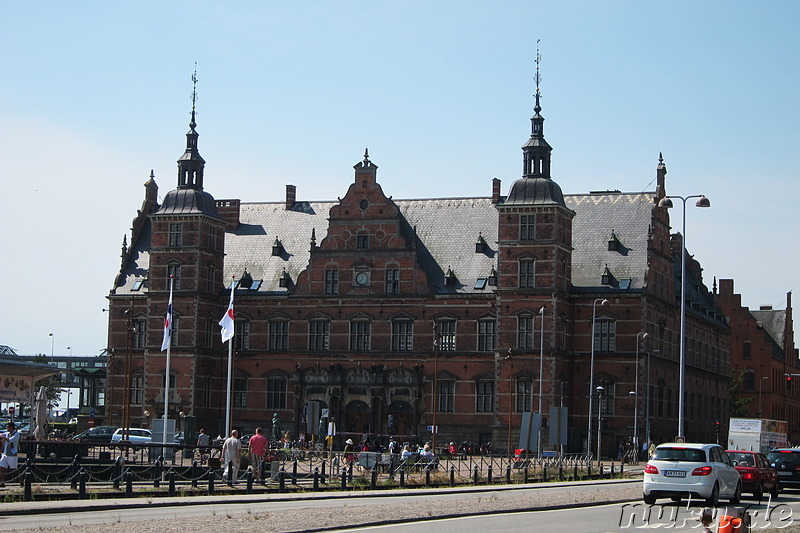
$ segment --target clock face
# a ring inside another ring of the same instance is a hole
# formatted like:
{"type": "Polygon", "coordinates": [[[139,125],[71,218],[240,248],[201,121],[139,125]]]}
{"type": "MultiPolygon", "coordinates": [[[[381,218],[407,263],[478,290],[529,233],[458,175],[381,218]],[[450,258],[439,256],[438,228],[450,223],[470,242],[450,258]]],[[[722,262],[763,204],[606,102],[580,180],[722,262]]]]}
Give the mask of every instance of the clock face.
{"type": "Polygon", "coordinates": [[[364,272],[360,272],[356,274],[355,280],[357,285],[362,286],[366,285],[368,282],[368,274],[364,272]]]}

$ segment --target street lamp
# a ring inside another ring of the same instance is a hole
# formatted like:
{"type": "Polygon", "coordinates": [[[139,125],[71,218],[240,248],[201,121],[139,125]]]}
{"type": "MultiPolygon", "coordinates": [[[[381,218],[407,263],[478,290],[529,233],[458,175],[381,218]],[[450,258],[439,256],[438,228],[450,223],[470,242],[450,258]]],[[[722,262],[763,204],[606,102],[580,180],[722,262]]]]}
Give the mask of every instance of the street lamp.
{"type": "Polygon", "coordinates": [[[68,346],[67,349],[69,352],[70,357],[72,357],[72,350],[71,346],[68,346]]]}
{"type": "Polygon", "coordinates": [[[633,443],[637,453],[638,458],[639,447],[638,434],[638,415],[639,393],[638,389],[639,379],[639,372],[640,368],[639,361],[640,337],[644,341],[648,336],[647,332],[642,331],[637,333],[636,340],[635,378],[635,389],[631,396],[634,396],[634,426],[633,443]]]}
{"type": "Polygon", "coordinates": [[[593,398],[595,391],[593,383],[594,369],[595,341],[596,311],[596,306],[598,301],[602,307],[608,304],[608,299],[596,298],[593,303],[592,325],[591,334],[591,351],[590,366],[589,397],[588,414],[587,418],[588,422],[587,439],[587,456],[591,456],[592,422],[592,416],[593,398]]]}
{"type": "Polygon", "coordinates": [[[51,337],[51,359],[53,358],[54,354],[54,340],[55,338],[53,333],[49,333],[49,335],[47,336],[51,337]]]}
{"type": "Polygon", "coordinates": [[[682,220],[681,267],[681,296],[680,307],[681,311],[680,324],[680,347],[678,409],[678,438],[683,439],[685,435],[684,430],[685,390],[685,347],[686,341],[685,318],[686,296],[686,200],[693,198],[698,198],[694,206],[705,208],[710,206],[710,202],[708,198],[703,195],[691,195],[686,197],[675,195],[672,195],[663,197],[659,202],[658,207],[668,209],[673,207],[672,198],[683,200],[682,220]]]}
{"type": "Polygon", "coordinates": [[[540,356],[539,379],[538,411],[540,420],[539,422],[537,447],[538,455],[541,459],[542,453],[542,423],[543,419],[542,415],[543,401],[543,374],[544,366],[543,361],[544,353],[543,355],[544,341],[544,316],[545,306],[542,306],[539,313],[541,322],[540,329],[541,330],[540,337],[540,356]]]}
{"type": "Polygon", "coordinates": [[[762,401],[762,390],[763,380],[769,379],[769,376],[762,376],[759,382],[759,411],[758,416],[763,418],[762,401]]]}
{"type": "Polygon", "coordinates": [[[605,388],[602,386],[597,386],[596,389],[598,396],[598,402],[597,433],[597,455],[598,467],[600,464],[601,438],[601,423],[602,403],[602,399],[605,388]]]}

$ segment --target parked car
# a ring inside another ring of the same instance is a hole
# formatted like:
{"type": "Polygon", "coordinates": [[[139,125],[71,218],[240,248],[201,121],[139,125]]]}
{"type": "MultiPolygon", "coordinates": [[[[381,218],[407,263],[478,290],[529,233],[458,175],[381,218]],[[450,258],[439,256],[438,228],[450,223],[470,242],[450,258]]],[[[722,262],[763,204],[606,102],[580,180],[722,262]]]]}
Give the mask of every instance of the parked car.
{"type": "MultiPolygon", "coordinates": [[[[127,442],[134,444],[148,444],[152,442],[152,433],[150,429],[136,428],[127,428],[127,442]]],[[[118,428],[113,434],[111,438],[111,444],[117,444],[123,442],[123,438],[126,431],[124,428],[118,428]]]]}
{"type": "Polygon", "coordinates": [[[777,470],[771,466],[766,456],[760,452],[750,451],[728,450],[727,453],[732,463],[741,476],[743,492],[750,493],[757,499],[760,500],[765,492],[769,492],[773,498],[777,498],[779,491],[779,478],[777,470]]]}
{"type": "Polygon", "coordinates": [[[717,507],[720,498],[728,499],[732,504],[738,504],[741,498],[742,488],[741,477],[723,448],[716,444],[686,443],[667,443],[657,446],[653,455],[644,468],[643,495],[644,503],[653,505],[659,497],[667,497],[679,502],[682,498],[691,497],[704,499],[708,506],[717,507]]]}
{"type": "Polygon", "coordinates": [[[117,429],[117,426],[95,426],[84,431],[74,436],[72,440],[87,441],[100,444],[106,444],[111,442],[112,436],[117,429]]]}
{"type": "Polygon", "coordinates": [[[792,448],[782,448],[773,450],[767,454],[767,458],[771,466],[777,470],[780,488],[789,487],[800,487],[800,449],[792,448]]]}

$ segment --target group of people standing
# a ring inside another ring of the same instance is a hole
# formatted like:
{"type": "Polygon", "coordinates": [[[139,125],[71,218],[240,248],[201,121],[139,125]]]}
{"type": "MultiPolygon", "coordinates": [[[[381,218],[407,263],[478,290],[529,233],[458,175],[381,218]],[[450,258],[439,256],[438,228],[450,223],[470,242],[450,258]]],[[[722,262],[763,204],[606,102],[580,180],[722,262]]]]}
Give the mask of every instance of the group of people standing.
{"type": "MultiPolygon", "coordinates": [[[[223,443],[222,450],[222,459],[224,463],[223,478],[227,480],[229,484],[236,483],[238,478],[238,472],[241,464],[242,452],[242,446],[238,430],[233,429],[228,439],[227,437],[223,443]]],[[[248,449],[254,477],[254,479],[260,479],[261,477],[264,460],[269,446],[269,441],[263,434],[262,428],[258,427],[248,441],[248,449]]]]}

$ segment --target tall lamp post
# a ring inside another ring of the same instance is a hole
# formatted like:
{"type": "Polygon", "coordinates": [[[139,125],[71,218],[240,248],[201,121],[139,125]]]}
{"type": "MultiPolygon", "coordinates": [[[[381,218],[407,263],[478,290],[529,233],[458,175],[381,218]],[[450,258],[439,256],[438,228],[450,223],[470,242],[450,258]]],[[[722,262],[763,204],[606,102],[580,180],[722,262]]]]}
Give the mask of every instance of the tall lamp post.
{"type": "Polygon", "coordinates": [[[710,202],[708,198],[703,195],[691,195],[686,197],[675,195],[671,195],[663,197],[659,202],[658,207],[668,209],[674,207],[673,203],[671,199],[679,199],[683,202],[682,217],[681,269],[680,334],[680,354],[679,363],[678,426],[677,437],[682,440],[685,436],[684,428],[685,422],[684,418],[685,402],[685,358],[686,332],[685,328],[686,298],[686,201],[692,198],[697,198],[696,207],[710,207],[710,202]]]}
{"type": "Polygon", "coordinates": [[[597,386],[596,389],[598,396],[598,405],[597,428],[597,455],[598,467],[600,464],[601,440],[601,422],[602,404],[603,394],[605,390],[603,386],[597,386]]]}
{"type": "Polygon", "coordinates": [[[538,430],[537,445],[537,451],[540,459],[542,456],[542,428],[543,388],[543,374],[544,366],[543,361],[544,353],[544,316],[545,306],[542,306],[539,312],[541,324],[540,325],[540,355],[539,378],[538,410],[540,421],[538,430]]]}
{"type": "Polygon", "coordinates": [[[635,376],[635,387],[633,396],[635,401],[634,406],[634,423],[633,442],[638,458],[639,448],[639,442],[638,437],[639,435],[638,420],[639,390],[638,392],[640,363],[639,362],[640,336],[642,341],[648,338],[648,334],[642,330],[641,332],[637,333],[636,342],[635,376]]]}
{"type": "Polygon", "coordinates": [[[49,333],[49,335],[47,336],[51,337],[51,359],[53,358],[54,354],[54,340],[55,338],[53,333],[49,333]]]}
{"type": "Polygon", "coordinates": [[[592,419],[593,397],[595,393],[593,378],[594,374],[595,339],[596,311],[596,306],[599,302],[602,307],[608,304],[608,300],[603,298],[596,298],[593,303],[592,323],[591,334],[591,353],[589,374],[590,372],[589,391],[588,414],[587,418],[588,422],[587,439],[587,456],[591,456],[592,444],[592,419]]]}

